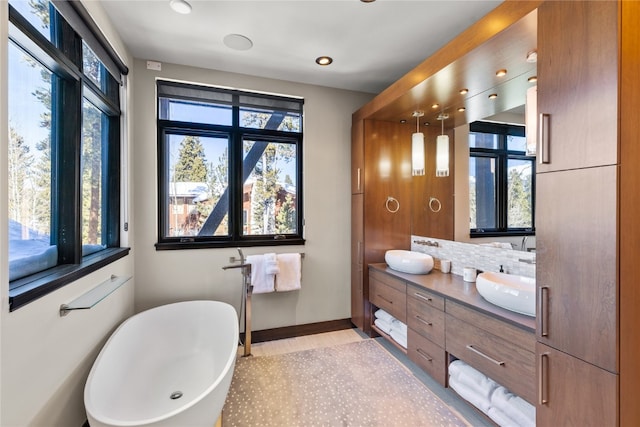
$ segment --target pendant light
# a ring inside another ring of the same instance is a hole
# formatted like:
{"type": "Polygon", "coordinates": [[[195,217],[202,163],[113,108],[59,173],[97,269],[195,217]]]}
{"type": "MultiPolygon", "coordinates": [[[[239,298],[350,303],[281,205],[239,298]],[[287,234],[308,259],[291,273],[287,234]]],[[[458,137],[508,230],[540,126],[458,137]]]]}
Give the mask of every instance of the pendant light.
{"type": "Polygon", "coordinates": [[[448,118],[448,114],[442,113],[436,118],[442,122],[442,130],[441,135],[437,136],[436,155],[436,177],[445,177],[449,176],[449,136],[444,134],[444,120],[448,118]]]}
{"type": "Polygon", "coordinates": [[[415,111],[413,115],[416,119],[416,133],[412,133],[412,176],[421,176],[425,175],[425,157],[424,138],[424,134],[419,131],[419,121],[420,117],[424,116],[424,112],[420,111],[415,111]]]}

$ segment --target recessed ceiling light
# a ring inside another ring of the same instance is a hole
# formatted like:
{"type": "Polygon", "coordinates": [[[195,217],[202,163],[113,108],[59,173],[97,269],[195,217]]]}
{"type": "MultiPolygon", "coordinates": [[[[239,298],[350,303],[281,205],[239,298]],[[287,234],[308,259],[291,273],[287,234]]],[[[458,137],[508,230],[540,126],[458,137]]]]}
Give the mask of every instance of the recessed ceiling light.
{"type": "Polygon", "coordinates": [[[239,34],[227,34],[223,39],[224,44],[231,49],[243,51],[244,50],[249,50],[253,46],[253,42],[247,37],[239,34]]]}
{"type": "Polygon", "coordinates": [[[423,125],[425,126],[429,126],[430,124],[430,122],[424,122],[423,125]]]}
{"type": "Polygon", "coordinates": [[[536,63],[537,61],[537,51],[535,50],[531,50],[533,51],[528,52],[526,58],[526,62],[532,63],[536,63]]]}
{"type": "Polygon", "coordinates": [[[462,95],[464,95],[468,93],[469,91],[469,89],[465,88],[462,89],[458,92],[462,95]]]}
{"type": "Polygon", "coordinates": [[[183,0],[171,0],[170,3],[170,7],[176,12],[182,14],[188,14],[191,12],[192,8],[190,4],[187,1],[183,0]]]}
{"type": "Polygon", "coordinates": [[[528,82],[532,83],[537,82],[537,76],[532,76],[528,78],[528,82]]]}
{"type": "Polygon", "coordinates": [[[408,121],[405,119],[401,119],[400,122],[402,124],[404,124],[408,121]]]}
{"type": "Polygon", "coordinates": [[[434,103],[431,107],[433,108],[431,109],[435,109],[439,108],[440,105],[436,103],[434,103]]]}
{"type": "Polygon", "coordinates": [[[463,112],[467,109],[464,107],[460,107],[456,110],[459,112],[463,112]]]}
{"type": "Polygon", "coordinates": [[[496,76],[501,77],[506,75],[507,74],[507,70],[505,69],[501,69],[497,71],[496,72],[496,76]]]}
{"type": "Polygon", "coordinates": [[[327,56],[321,56],[317,58],[316,58],[315,62],[319,65],[324,66],[330,65],[333,61],[333,60],[331,57],[327,56]]]}
{"type": "Polygon", "coordinates": [[[361,2],[366,3],[371,3],[375,1],[376,0],[360,0],[361,2]]]}
{"type": "Polygon", "coordinates": [[[499,96],[498,95],[494,93],[492,94],[491,94],[487,97],[490,99],[495,99],[499,96]]]}

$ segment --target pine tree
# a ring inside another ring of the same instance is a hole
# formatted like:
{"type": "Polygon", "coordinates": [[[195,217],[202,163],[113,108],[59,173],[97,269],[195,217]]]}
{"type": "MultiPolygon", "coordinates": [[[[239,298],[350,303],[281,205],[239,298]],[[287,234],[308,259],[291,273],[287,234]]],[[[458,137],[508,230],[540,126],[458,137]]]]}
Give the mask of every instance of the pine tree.
{"type": "Polygon", "coordinates": [[[23,137],[17,134],[14,128],[10,126],[9,145],[8,149],[9,163],[8,175],[9,181],[9,218],[14,220],[23,225],[23,237],[29,237],[24,235],[26,228],[30,222],[28,214],[29,206],[28,200],[25,196],[29,193],[29,189],[25,188],[29,181],[29,172],[33,159],[28,146],[26,145],[23,137]]]}
{"type": "Polygon", "coordinates": [[[203,146],[198,136],[186,136],[180,144],[179,157],[174,170],[173,182],[207,182],[207,173],[206,158],[203,146]]]}

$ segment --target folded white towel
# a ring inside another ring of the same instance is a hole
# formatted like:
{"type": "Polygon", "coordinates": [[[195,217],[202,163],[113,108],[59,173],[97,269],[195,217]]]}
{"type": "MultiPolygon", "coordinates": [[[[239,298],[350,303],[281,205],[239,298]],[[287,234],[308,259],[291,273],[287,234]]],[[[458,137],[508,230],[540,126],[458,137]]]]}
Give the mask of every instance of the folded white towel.
{"type": "Polygon", "coordinates": [[[406,349],[407,347],[407,338],[406,334],[403,334],[397,330],[396,330],[392,328],[390,332],[390,335],[392,339],[404,348],[406,349]]]}
{"type": "Polygon", "coordinates": [[[516,395],[510,392],[504,386],[499,386],[494,392],[491,397],[491,404],[517,423],[520,427],[535,427],[536,411],[535,406],[516,395]]]}
{"type": "Polygon", "coordinates": [[[449,386],[459,394],[463,398],[485,413],[487,413],[491,406],[489,399],[475,391],[474,389],[463,384],[457,381],[457,379],[451,376],[449,378],[449,386]]]}
{"type": "Polygon", "coordinates": [[[251,283],[253,286],[253,294],[274,292],[274,275],[270,275],[266,274],[266,263],[263,255],[248,255],[246,261],[247,263],[251,264],[251,283]]]}
{"type": "Polygon", "coordinates": [[[277,260],[277,257],[275,253],[265,253],[264,256],[266,264],[266,273],[268,274],[275,275],[279,273],[280,271],[277,260]]]}
{"type": "Polygon", "coordinates": [[[449,365],[449,373],[458,383],[474,390],[478,394],[490,401],[493,392],[499,386],[497,383],[464,362],[460,360],[456,360],[449,365]]]}
{"type": "Polygon", "coordinates": [[[486,413],[493,421],[501,427],[524,427],[518,423],[514,420],[509,417],[508,415],[501,411],[497,408],[492,406],[486,413]]]}
{"type": "Polygon", "coordinates": [[[280,292],[285,291],[297,290],[301,288],[301,257],[300,253],[291,253],[287,254],[277,254],[277,260],[280,271],[276,276],[276,290],[280,292]]]}
{"type": "Polygon", "coordinates": [[[391,330],[391,324],[380,318],[376,318],[374,322],[375,325],[381,330],[387,334],[390,334],[391,330]]]}
{"type": "Polygon", "coordinates": [[[382,309],[378,309],[374,314],[376,318],[379,318],[385,321],[390,324],[395,320],[397,320],[393,316],[384,310],[382,309]]]}
{"type": "Polygon", "coordinates": [[[407,325],[399,320],[395,319],[391,322],[391,326],[392,330],[396,330],[401,333],[406,337],[407,333],[407,325]]]}

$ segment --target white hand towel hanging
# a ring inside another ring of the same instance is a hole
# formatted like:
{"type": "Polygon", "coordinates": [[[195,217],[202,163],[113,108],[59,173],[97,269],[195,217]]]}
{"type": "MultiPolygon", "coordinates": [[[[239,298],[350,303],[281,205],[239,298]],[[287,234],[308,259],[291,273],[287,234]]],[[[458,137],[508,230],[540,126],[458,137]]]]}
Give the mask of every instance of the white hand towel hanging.
{"type": "Polygon", "coordinates": [[[265,257],[262,255],[249,255],[247,258],[247,263],[251,264],[251,283],[253,286],[253,293],[265,293],[274,292],[275,288],[275,276],[272,274],[270,275],[266,273],[266,266],[265,257]]]}
{"type": "Polygon", "coordinates": [[[301,288],[301,255],[298,253],[290,253],[288,254],[278,254],[277,256],[278,266],[280,271],[276,276],[276,292],[288,291],[297,290],[301,288]]]}
{"type": "Polygon", "coordinates": [[[273,275],[277,275],[280,271],[277,260],[277,257],[275,253],[266,253],[264,255],[266,266],[266,274],[273,275]]]}

